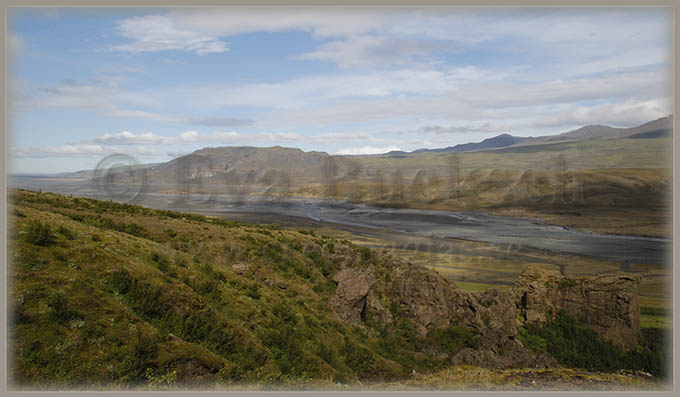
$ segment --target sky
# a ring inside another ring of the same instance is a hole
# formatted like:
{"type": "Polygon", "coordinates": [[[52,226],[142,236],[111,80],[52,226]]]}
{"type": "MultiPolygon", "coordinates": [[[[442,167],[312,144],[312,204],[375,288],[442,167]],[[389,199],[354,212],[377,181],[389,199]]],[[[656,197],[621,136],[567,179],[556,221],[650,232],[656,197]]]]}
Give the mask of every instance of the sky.
{"type": "Polygon", "coordinates": [[[29,173],[66,172],[92,168],[107,155],[125,153],[141,163],[164,162],[207,146],[283,146],[341,154],[367,154],[440,147],[481,140],[504,133],[520,136],[552,135],[594,123],[628,128],[672,113],[672,12],[666,8],[270,8],[223,7],[214,8],[14,8],[8,16],[8,139],[10,172],[29,173]]]}

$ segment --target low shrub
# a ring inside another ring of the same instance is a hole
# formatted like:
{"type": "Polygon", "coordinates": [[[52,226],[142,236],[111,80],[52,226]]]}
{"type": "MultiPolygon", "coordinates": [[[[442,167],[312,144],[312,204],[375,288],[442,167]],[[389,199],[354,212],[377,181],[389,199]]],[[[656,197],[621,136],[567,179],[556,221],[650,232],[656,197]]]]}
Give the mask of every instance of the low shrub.
{"type": "Polygon", "coordinates": [[[39,246],[45,246],[52,245],[55,241],[55,237],[51,230],[49,226],[40,222],[41,221],[34,220],[29,223],[26,232],[26,241],[32,244],[39,246]]]}
{"type": "Polygon", "coordinates": [[[479,348],[479,336],[472,331],[471,329],[466,327],[453,325],[445,329],[433,329],[427,334],[427,343],[440,350],[453,354],[466,347],[475,348],[479,348]]]}
{"type": "Polygon", "coordinates": [[[12,211],[12,215],[13,215],[20,218],[24,218],[26,217],[22,212],[15,208],[12,211]]]}
{"type": "Polygon", "coordinates": [[[69,240],[71,240],[75,239],[75,236],[71,230],[67,228],[62,225],[61,225],[57,228],[57,232],[69,240]]]}
{"type": "Polygon", "coordinates": [[[55,292],[50,294],[47,298],[47,305],[49,309],[48,314],[50,320],[60,323],[65,323],[72,319],[76,314],[68,307],[68,303],[62,294],[55,292]]]}
{"type": "Polygon", "coordinates": [[[169,269],[169,262],[170,262],[168,258],[165,254],[158,252],[154,252],[151,256],[151,260],[155,263],[156,263],[158,269],[164,273],[167,273],[169,269]]]}

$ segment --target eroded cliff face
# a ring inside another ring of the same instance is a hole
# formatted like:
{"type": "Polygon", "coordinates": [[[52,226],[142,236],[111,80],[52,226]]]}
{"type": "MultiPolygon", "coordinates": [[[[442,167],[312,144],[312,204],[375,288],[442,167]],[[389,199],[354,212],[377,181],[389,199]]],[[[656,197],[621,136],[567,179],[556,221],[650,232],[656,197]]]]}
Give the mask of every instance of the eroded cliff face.
{"type": "Polygon", "coordinates": [[[503,290],[491,289],[480,292],[463,291],[431,269],[399,260],[389,272],[389,277],[379,276],[374,269],[361,269],[349,266],[344,267],[331,278],[339,285],[331,306],[341,320],[361,326],[369,319],[393,330],[395,316],[403,317],[411,323],[416,336],[425,339],[431,330],[457,326],[467,327],[475,334],[478,342],[475,347],[467,347],[450,355],[452,364],[466,364],[497,368],[520,367],[546,367],[555,365],[554,360],[546,354],[531,352],[517,339],[518,329],[524,323],[543,322],[560,311],[583,321],[606,339],[627,349],[634,347],[640,334],[639,307],[637,293],[638,279],[627,275],[606,275],[578,278],[565,277],[556,272],[544,270],[536,267],[527,267],[513,288],[503,290]]]}
{"type": "Polygon", "coordinates": [[[576,278],[563,276],[558,272],[547,271],[534,267],[528,267],[521,275],[516,284],[516,289],[520,295],[519,307],[524,320],[528,322],[545,322],[547,317],[561,311],[572,317],[580,319],[606,339],[626,349],[630,349],[637,344],[640,333],[639,301],[638,296],[639,279],[635,276],[610,274],[576,278]]]}

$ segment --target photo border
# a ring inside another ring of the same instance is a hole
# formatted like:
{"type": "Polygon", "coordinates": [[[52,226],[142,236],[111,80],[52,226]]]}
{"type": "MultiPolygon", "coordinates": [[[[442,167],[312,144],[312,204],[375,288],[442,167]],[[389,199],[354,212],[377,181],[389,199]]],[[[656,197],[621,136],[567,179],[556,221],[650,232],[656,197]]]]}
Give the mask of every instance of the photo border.
{"type": "MultiPolygon", "coordinates": [[[[48,394],[73,395],[104,394],[114,396],[127,396],[160,392],[153,391],[137,392],[115,392],[111,391],[91,392],[53,391],[37,392],[8,391],[7,352],[7,294],[8,290],[7,259],[7,125],[7,60],[6,55],[7,21],[9,9],[16,7],[110,7],[123,8],[127,7],[144,8],[232,6],[311,6],[334,7],[356,6],[367,7],[440,7],[444,6],[465,7],[649,7],[671,7],[673,12],[673,44],[671,49],[673,62],[673,139],[673,178],[672,213],[673,237],[678,236],[680,232],[678,193],[678,182],[675,177],[679,165],[680,142],[677,138],[679,109],[676,97],[680,84],[676,76],[676,66],[680,60],[677,49],[680,36],[677,26],[680,16],[680,0],[618,0],[569,1],[559,0],[478,0],[427,0],[423,1],[407,0],[335,0],[331,1],[311,0],[222,0],[138,0],[104,0],[100,1],[74,0],[51,1],[47,0],[0,0],[4,11],[1,26],[5,38],[0,45],[4,75],[0,88],[3,92],[0,115],[4,125],[0,147],[3,159],[0,163],[0,189],[3,193],[0,202],[2,213],[0,229],[1,261],[0,283],[5,287],[0,300],[4,315],[0,316],[0,353],[4,357],[0,362],[0,372],[2,379],[1,395],[22,396],[35,396],[48,394]]],[[[419,391],[401,391],[377,392],[361,391],[278,392],[207,391],[203,392],[179,391],[172,395],[193,396],[199,393],[221,393],[231,396],[244,395],[253,396],[289,393],[303,393],[307,395],[340,396],[369,394],[374,395],[385,395],[399,393],[411,395],[453,394],[460,395],[501,394],[510,396],[569,394],[589,394],[593,391],[528,391],[470,392],[444,391],[439,392],[419,391]]],[[[678,261],[678,253],[674,246],[671,253],[673,262],[673,358],[679,357],[678,334],[678,296],[676,292],[680,287],[680,279],[675,267],[678,261]]],[[[623,393],[666,395],[675,395],[679,386],[679,375],[674,375],[672,382],[672,391],[632,391],[614,391],[595,392],[599,395],[614,396],[623,393]]]]}

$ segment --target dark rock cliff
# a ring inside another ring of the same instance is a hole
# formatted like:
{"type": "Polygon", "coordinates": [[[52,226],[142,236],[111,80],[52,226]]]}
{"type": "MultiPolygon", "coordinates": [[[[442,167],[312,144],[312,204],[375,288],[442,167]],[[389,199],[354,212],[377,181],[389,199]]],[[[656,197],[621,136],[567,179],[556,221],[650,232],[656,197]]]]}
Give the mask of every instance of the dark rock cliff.
{"type": "Polygon", "coordinates": [[[581,319],[604,338],[626,349],[634,348],[640,334],[640,325],[638,291],[639,281],[635,276],[610,274],[576,278],[563,276],[558,272],[551,272],[529,266],[521,275],[516,284],[516,290],[521,294],[519,305],[524,320],[528,322],[544,322],[548,316],[561,311],[572,317],[581,319]]]}
{"type": "Polygon", "coordinates": [[[411,322],[417,337],[425,339],[431,330],[457,326],[468,328],[478,337],[476,347],[467,347],[452,353],[450,359],[452,363],[502,368],[515,367],[547,367],[556,364],[547,354],[538,354],[527,349],[518,339],[518,327],[525,323],[542,322],[561,311],[584,322],[604,338],[626,349],[634,347],[640,334],[639,307],[637,293],[638,279],[627,275],[603,275],[579,278],[564,277],[559,273],[530,266],[522,273],[514,287],[506,290],[491,289],[479,292],[464,291],[432,270],[406,262],[396,262],[388,277],[378,277],[374,270],[345,266],[331,278],[339,285],[330,306],[341,320],[361,326],[368,318],[392,330],[395,313],[411,322]]]}

